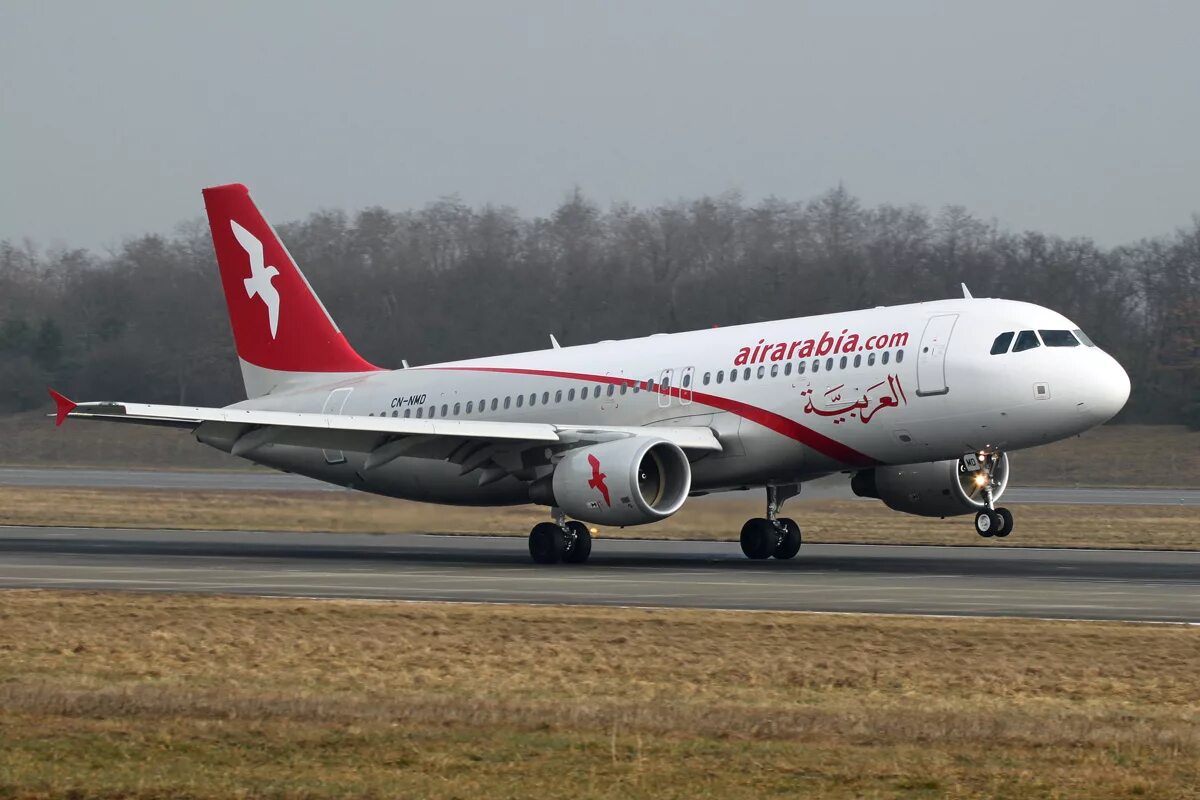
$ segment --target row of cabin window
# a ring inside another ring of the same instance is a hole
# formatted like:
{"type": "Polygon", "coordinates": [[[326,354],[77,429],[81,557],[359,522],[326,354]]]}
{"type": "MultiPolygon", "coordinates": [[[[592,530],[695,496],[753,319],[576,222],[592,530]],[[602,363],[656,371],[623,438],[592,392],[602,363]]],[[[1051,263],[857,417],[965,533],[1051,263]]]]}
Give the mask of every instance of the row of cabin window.
{"type": "MultiPolygon", "coordinates": [[[[627,394],[631,390],[636,394],[642,390],[653,391],[656,385],[656,381],[652,380],[619,385],[609,384],[606,389],[601,385],[579,389],[578,400],[597,399],[606,391],[608,397],[627,394]]],[[[418,418],[429,418],[459,416],[463,411],[463,403],[453,403],[452,412],[450,404],[441,404],[439,416],[437,405],[429,406],[427,415],[424,407],[417,408],[414,413],[412,408],[405,409],[402,415],[395,409],[391,411],[391,417],[418,418]]],[[[512,395],[502,398],[490,398],[490,410],[508,409],[512,407],[521,408],[526,405],[526,395],[517,395],[514,404],[512,395]]],[[[539,401],[538,392],[528,394],[528,407],[535,407],[539,401]]],[[[566,391],[566,402],[574,402],[577,398],[577,389],[571,388],[566,391]]],[[[485,399],[478,402],[478,413],[483,413],[489,409],[489,401],[485,399]]],[[[465,414],[477,413],[474,401],[468,401],[465,405],[465,414]]],[[[564,402],[564,390],[555,390],[553,403],[564,402]]],[[[541,405],[549,405],[551,401],[549,391],[541,393],[541,405]]],[[[690,376],[685,376],[684,387],[690,385],[690,376]]],[[[663,381],[663,388],[669,388],[669,381],[663,381]]],[[[386,412],[382,412],[379,416],[387,416],[386,412]]]]}
{"type": "Polygon", "coordinates": [[[1076,347],[1081,343],[1089,347],[1095,347],[1094,342],[1081,330],[1077,329],[1073,331],[1063,330],[1023,330],[1019,332],[1010,331],[998,335],[994,341],[990,351],[993,356],[1009,352],[1010,343],[1014,353],[1037,348],[1043,344],[1048,347],[1076,347]],[[1012,344],[1015,336],[1016,342],[1012,344]]]}
{"type": "MultiPolygon", "coordinates": [[[[643,390],[654,392],[657,384],[653,378],[647,381],[635,381],[630,384],[595,385],[578,391],[578,400],[599,399],[604,392],[609,397],[626,394],[631,390],[635,395],[643,390]]],[[[429,406],[427,415],[424,407],[404,409],[402,416],[397,408],[391,411],[391,417],[417,418],[456,417],[463,413],[463,403],[455,402],[451,410],[450,404],[442,404],[438,415],[438,405],[429,406]]],[[[769,370],[770,377],[791,376],[793,369],[793,362],[771,364],[769,370]]],[[[825,361],[824,371],[847,368],[851,362],[849,356],[844,355],[837,359],[829,356],[825,361]]],[[[757,368],[745,367],[742,371],[742,380],[747,381],[756,375],[759,380],[767,376],[768,367],[760,364],[757,368]]],[[[490,410],[510,409],[514,404],[512,396],[490,399],[490,410]]],[[[716,384],[723,384],[726,374],[730,383],[738,381],[738,369],[716,371],[716,384]]],[[[808,368],[806,360],[795,364],[795,374],[804,374],[808,368]]],[[[574,402],[577,398],[577,390],[572,388],[566,391],[566,402],[574,402]]],[[[691,388],[691,373],[684,373],[681,383],[682,388],[691,388]]],[[[535,407],[538,402],[538,392],[528,394],[528,407],[535,407]]],[[[862,354],[854,354],[852,362],[854,368],[861,367],[864,361],[862,354]]],[[[523,408],[526,403],[526,395],[516,395],[515,408],[523,408]]],[[[866,366],[875,366],[877,353],[870,352],[865,360],[866,366]]],[[[489,400],[479,400],[478,413],[489,411],[489,400]]],[[[813,359],[811,369],[813,373],[821,372],[821,359],[813,359]]],[[[564,391],[560,389],[554,392],[554,404],[564,401],[564,391]]],[[[465,403],[465,414],[476,413],[475,401],[465,403]]],[[[547,391],[541,393],[541,405],[549,405],[551,394],[547,391]]],[[[889,363],[889,351],[881,351],[879,361],[885,365],[889,363]]],[[[702,381],[704,385],[710,385],[713,373],[705,372],[702,381]]],[[[903,362],[904,350],[896,350],[895,362],[903,362]]],[[[670,390],[670,378],[662,380],[661,389],[670,390]]],[[[381,412],[380,416],[387,416],[386,412],[381,412]]]]}
{"type": "MultiPolygon", "coordinates": [[[[829,357],[824,360],[824,370],[845,369],[849,366],[856,368],[860,367],[865,363],[862,353],[851,356],[843,355],[837,359],[829,357]]],[[[793,362],[772,363],[769,368],[770,377],[789,376],[793,373],[793,362]]],[[[741,380],[747,381],[754,377],[761,379],[767,376],[768,369],[766,365],[760,365],[756,368],[746,367],[741,370],[741,380]]],[[[735,368],[728,371],[720,370],[716,372],[715,380],[717,384],[722,384],[728,375],[729,382],[736,382],[739,378],[739,370],[735,368]]],[[[808,369],[808,361],[800,361],[795,364],[795,373],[802,376],[808,369]]],[[[819,373],[822,368],[822,359],[817,358],[811,361],[811,373],[819,373]]],[[[875,366],[877,352],[867,353],[865,361],[866,366],[875,366]]],[[[890,351],[885,351],[879,353],[879,363],[886,365],[890,359],[890,351]]],[[[895,359],[896,363],[903,362],[904,350],[896,350],[895,359]]],[[[710,385],[711,373],[705,373],[702,379],[703,385],[710,385]]]]}

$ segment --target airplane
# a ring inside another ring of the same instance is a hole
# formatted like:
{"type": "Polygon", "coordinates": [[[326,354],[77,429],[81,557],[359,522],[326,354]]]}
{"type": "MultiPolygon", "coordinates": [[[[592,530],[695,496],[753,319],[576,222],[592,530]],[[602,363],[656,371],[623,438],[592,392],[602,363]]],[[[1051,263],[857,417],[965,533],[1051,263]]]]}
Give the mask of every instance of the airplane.
{"type": "Polygon", "coordinates": [[[744,523],[740,547],[749,559],[791,559],[802,547],[801,527],[780,512],[805,482],[835,474],[847,474],[853,491],[903,513],[932,517],[972,515],[979,536],[1006,537],[1014,530],[1013,514],[997,504],[1009,483],[1009,452],[1077,435],[1112,418],[1127,402],[1131,385],[1125,370],[1066,317],[1042,306],[1000,299],[959,298],[570,346],[513,354],[385,370],[366,361],[352,348],[243,184],[228,184],[202,190],[247,399],[222,408],[112,402],[75,403],[52,389],[58,426],[68,417],[182,428],[198,441],[249,461],[365,492],[432,503],[483,506],[535,503],[549,507],[549,520],[533,526],[528,538],[530,557],[539,564],[587,562],[593,546],[590,525],[631,526],[658,522],[679,511],[688,498],[713,492],[766,488],[765,514],[744,523]]]}

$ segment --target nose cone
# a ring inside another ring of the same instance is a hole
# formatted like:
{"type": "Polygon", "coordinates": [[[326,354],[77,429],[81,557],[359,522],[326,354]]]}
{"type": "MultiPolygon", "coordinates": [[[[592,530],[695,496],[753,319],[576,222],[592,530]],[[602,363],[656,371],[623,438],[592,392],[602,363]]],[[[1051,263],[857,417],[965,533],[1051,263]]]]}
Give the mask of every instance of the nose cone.
{"type": "Polygon", "coordinates": [[[1087,394],[1084,404],[1084,411],[1096,426],[1114,417],[1125,405],[1130,395],[1131,385],[1128,374],[1116,360],[1105,354],[1102,362],[1096,366],[1093,374],[1087,384],[1087,394]]]}

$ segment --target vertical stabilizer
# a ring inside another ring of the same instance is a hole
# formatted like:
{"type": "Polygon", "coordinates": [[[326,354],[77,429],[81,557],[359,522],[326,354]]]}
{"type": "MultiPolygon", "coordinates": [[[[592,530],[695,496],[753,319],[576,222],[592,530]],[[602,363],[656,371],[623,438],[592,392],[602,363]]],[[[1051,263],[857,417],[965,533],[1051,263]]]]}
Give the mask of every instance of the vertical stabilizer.
{"type": "Polygon", "coordinates": [[[354,351],[306,280],[269,223],[257,209],[243,184],[230,184],[202,190],[233,333],[248,397],[255,397],[301,381],[378,370],[354,351]]]}

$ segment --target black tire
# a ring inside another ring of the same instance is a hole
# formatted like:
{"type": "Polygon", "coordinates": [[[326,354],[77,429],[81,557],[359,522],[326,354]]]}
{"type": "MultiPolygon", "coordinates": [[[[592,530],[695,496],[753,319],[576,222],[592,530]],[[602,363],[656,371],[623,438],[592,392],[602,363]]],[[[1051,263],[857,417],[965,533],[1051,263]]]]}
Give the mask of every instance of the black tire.
{"type": "Polygon", "coordinates": [[[567,522],[567,527],[574,535],[574,539],[566,548],[563,558],[564,563],[581,564],[587,561],[590,555],[592,547],[592,536],[586,524],[576,521],[567,522]]]}
{"type": "Polygon", "coordinates": [[[1001,523],[995,534],[998,537],[1006,537],[1012,532],[1014,523],[1013,514],[1006,508],[1002,507],[995,509],[995,514],[1000,518],[1001,523]]]}
{"type": "Polygon", "coordinates": [[[565,548],[563,532],[557,524],[545,522],[534,526],[529,536],[529,551],[534,562],[541,564],[555,564],[562,560],[565,548]]]}
{"type": "Polygon", "coordinates": [[[741,547],[745,556],[753,560],[761,560],[769,558],[773,555],[777,546],[778,531],[766,518],[753,518],[745,523],[742,529],[740,537],[741,547]]]}
{"type": "Polygon", "coordinates": [[[975,529],[978,534],[983,537],[988,538],[995,536],[996,529],[1001,523],[998,517],[991,511],[985,509],[978,512],[975,518],[975,529]]]}
{"type": "Polygon", "coordinates": [[[799,526],[793,519],[781,517],[778,521],[780,526],[778,542],[773,553],[773,557],[779,560],[785,560],[793,558],[798,554],[802,544],[802,538],[799,526]]]}

